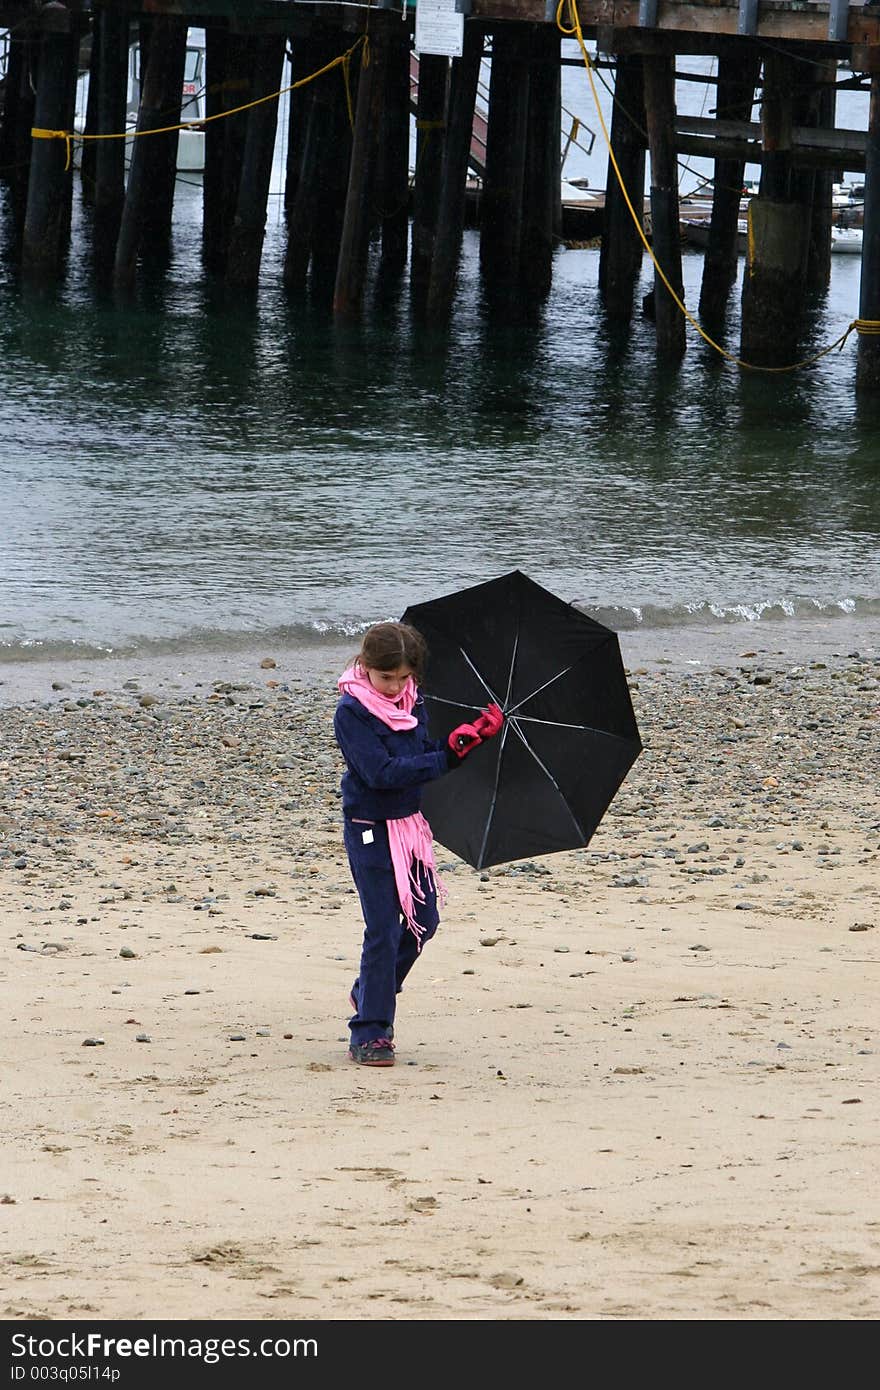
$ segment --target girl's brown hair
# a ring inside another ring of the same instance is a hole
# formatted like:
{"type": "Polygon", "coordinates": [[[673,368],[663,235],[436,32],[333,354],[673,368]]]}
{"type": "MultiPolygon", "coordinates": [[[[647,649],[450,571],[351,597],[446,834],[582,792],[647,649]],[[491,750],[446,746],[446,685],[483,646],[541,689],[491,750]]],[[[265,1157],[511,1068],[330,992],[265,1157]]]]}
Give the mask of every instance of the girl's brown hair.
{"type": "Polygon", "coordinates": [[[406,624],[391,621],[378,623],[370,627],[364,635],[356,663],[364,670],[374,669],[382,671],[390,671],[407,665],[412,671],[417,683],[423,681],[428,654],[425,640],[416,629],[406,624]]]}

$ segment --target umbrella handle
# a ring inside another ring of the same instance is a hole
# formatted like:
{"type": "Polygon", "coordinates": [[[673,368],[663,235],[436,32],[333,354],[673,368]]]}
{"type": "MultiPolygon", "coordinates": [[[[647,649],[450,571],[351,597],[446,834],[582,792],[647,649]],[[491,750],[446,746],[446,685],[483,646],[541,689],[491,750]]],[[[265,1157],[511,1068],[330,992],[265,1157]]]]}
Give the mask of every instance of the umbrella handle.
{"type": "Polygon", "coordinates": [[[473,725],[464,724],[457,727],[450,732],[447,742],[449,747],[459,759],[464,758],[471,749],[479,745],[482,741],[479,733],[473,725]]]}

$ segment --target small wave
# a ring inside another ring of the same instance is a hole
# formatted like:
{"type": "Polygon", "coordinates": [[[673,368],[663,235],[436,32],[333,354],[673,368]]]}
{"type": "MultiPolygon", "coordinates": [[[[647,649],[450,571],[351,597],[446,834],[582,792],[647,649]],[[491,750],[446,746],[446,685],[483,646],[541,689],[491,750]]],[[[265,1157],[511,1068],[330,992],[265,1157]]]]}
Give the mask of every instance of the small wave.
{"type": "Polygon", "coordinates": [[[249,650],[257,646],[295,648],[330,646],[356,640],[376,619],[355,622],[330,622],[319,620],[310,623],[279,626],[264,630],[192,630],[172,636],[132,636],[110,641],[69,639],[0,637],[0,662],[87,661],[115,658],[162,656],[190,653],[232,653],[249,650]]]}
{"type": "MultiPolygon", "coordinates": [[[[17,663],[96,661],[101,659],[166,657],[187,654],[233,654],[263,648],[266,655],[277,649],[316,649],[355,644],[371,623],[393,615],[377,614],[366,620],[321,620],[257,629],[193,629],[169,636],[133,635],[115,639],[85,638],[25,637],[0,630],[0,662],[17,663]]],[[[669,605],[601,605],[578,603],[573,605],[604,625],[618,632],[688,630],[738,624],[827,622],[845,618],[856,622],[880,617],[880,598],[847,597],[834,600],[792,599],[723,603],[709,600],[669,605]]]]}
{"type": "Polygon", "coordinates": [[[575,604],[582,612],[616,631],[710,627],[729,624],[802,622],[817,621],[826,622],[841,618],[864,619],[880,617],[880,598],[845,597],[827,601],[804,598],[785,598],[733,603],[722,603],[708,600],[674,605],[602,606],[575,604]]]}

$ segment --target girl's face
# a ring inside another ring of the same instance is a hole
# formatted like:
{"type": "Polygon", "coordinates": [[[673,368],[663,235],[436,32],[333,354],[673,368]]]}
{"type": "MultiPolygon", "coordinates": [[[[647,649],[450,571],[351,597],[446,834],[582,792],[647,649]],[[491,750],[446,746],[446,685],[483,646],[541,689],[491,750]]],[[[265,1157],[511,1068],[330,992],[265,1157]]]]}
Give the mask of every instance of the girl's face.
{"type": "Polygon", "coordinates": [[[412,669],[405,665],[401,665],[395,669],[387,671],[374,668],[367,668],[367,674],[370,682],[374,689],[385,697],[393,699],[400,695],[407,681],[412,674],[412,669]]]}

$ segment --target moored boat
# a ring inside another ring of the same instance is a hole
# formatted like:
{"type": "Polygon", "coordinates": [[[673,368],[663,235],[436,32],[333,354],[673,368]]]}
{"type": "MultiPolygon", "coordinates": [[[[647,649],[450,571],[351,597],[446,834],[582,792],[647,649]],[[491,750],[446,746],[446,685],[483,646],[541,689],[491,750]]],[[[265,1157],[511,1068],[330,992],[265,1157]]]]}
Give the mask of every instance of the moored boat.
{"type": "MultiPolygon", "coordinates": [[[[861,254],[863,239],[862,227],[846,227],[831,224],[831,251],[835,254],[861,254]]],[[[708,244],[710,217],[681,219],[680,226],[682,241],[693,246],[704,247],[708,244]]],[[[739,254],[746,254],[748,241],[748,226],[746,218],[740,218],[737,225],[737,241],[739,254]]]]}
{"type": "MultiPolygon", "coordinates": [[[[180,120],[181,124],[204,121],[206,113],[205,99],[206,83],[205,32],[203,28],[189,27],[187,39],[180,120]]],[[[178,133],[177,172],[203,173],[205,164],[205,134],[202,128],[187,128],[178,133]]],[[[129,47],[128,87],[126,113],[126,129],[135,132],[141,88],[141,56],[139,43],[135,42],[129,47]]],[[[88,94],[88,74],[84,72],[79,81],[74,128],[78,134],[84,134],[88,94]]],[[[126,139],[126,164],[130,164],[134,135],[126,139]]],[[[75,147],[75,163],[79,163],[81,144],[75,147]]]]}

